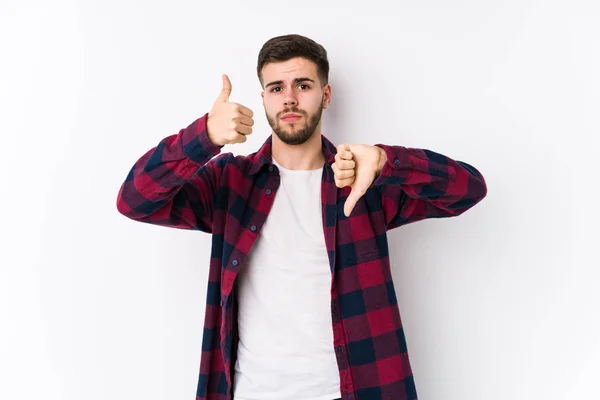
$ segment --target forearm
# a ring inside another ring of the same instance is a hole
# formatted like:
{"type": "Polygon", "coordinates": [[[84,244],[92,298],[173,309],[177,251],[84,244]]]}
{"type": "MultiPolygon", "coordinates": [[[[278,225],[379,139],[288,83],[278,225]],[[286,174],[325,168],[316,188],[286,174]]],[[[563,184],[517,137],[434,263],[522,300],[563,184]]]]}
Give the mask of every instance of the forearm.
{"type": "MultiPolygon", "coordinates": [[[[216,155],[220,152],[220,148],[211,143],[206,132],[206,115],[195,121],[177,134],[165,138],[157,146],[146,153],[134,164],[120,189],[117,200],[117,208],[121,213],[129,218],[145,222],[155,222],[168,225],[168,218],[175,218],[188,220],[190,224],[196,223],[195,218],[189,204],[188,194],[181,192],[183,187],[195,177],[201,167],[205,165],[216,155]],[[175,202],[175,196],[179,194],[180,198],[175,202]],[[154,219],[149,216],[154,215],[154,219]]],[[[210,182],[197,182],[200,186],[205,185],[207,190],[211,188],[210,182]]],[[[207,177],[213,176],[212,171],[207,171],[207,177]]],[[[178,220],[174,225],[186,224],[178,220]]]]}
{"type": "Polygon", "coordinates": [[[485,180],[480,172],[475,168],[468,164],[428,150],[378,144],[377,147],[383,150],[381,168],[374,184],[375,186],[398,185],[411,198],[426,201],[438,208],[435,212],[443,211],[445,215],[458,215],[482,200],[487,195],[487,188],[485,180]]]}

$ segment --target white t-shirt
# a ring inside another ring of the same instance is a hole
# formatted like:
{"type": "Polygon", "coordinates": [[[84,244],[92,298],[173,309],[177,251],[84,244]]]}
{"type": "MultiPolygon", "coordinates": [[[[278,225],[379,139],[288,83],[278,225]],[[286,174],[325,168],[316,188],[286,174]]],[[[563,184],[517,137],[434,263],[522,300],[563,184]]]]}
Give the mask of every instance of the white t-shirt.
{"type": "Polygon", "coordinates": [[[339,371],[334,350],[331,311],[331,275],[324,237],[321,204],[321,183],[323,170],[287,170],[275,162],[280,171],[281,181],[270,213],[236,280],[237,285],[239,342],[233,382],[234,400],[331,400],[341,397],[339,371]]]}

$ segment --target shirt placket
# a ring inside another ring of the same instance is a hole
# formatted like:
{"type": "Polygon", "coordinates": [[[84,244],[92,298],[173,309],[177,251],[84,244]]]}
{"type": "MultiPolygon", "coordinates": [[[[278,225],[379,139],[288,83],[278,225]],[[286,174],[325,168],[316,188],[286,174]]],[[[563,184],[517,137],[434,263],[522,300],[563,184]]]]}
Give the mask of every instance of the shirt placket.
{"type": "MultiPolygon", "coordinates": [[[[232,339],[233,324],[238,323],[234,320],[235,310],[235,303],[232,299],[233,290],[237,276],[241,267],[245,263],[245,258],[258,238],[259,233],[266,220],[266,216],[259,221],[252,222],[247,226],[243,228],[238,238],[224,238],[231,243],[248,243],[248,247],[240,249],[246,255],[242,257],[232,257],[227,264],[222,264],[221,285],[221,342],[220,344],[223,357],[223,362],[228,388],[229,395],[231,395],[232,389],[232,378],[233,371],[231,362],[232,358],[232,350],[233,346],[232,339]]],[[[275,195],[279,186],[279,176],[273,165],[268,166],[268,176],[264,188],[257,190],[251,190],[252,195],[260,197],[258,199],[248,198],[247,204],[262,204],[266,205],[267,215],[273,204],[275,195]]]]}
{"type": "Polygon", "coordinates": [[[334,182],[333,172],[330,166],[326,164],[324,171],[322,183],[322,208],[326,246],[329,252],[331,252],[329,260],[332,277],[331,298],[332,327],[334,338],[334,347],[340,373],[340,387],[342,394],[342,399],[347,400],[355,400],[353,381],[351,373],[349,357],[345,332],[343,327],[343,323],[340,304],[338,298],[337,288],[335,284],[336,255],[337,215],[338,190],[334,182]]]}

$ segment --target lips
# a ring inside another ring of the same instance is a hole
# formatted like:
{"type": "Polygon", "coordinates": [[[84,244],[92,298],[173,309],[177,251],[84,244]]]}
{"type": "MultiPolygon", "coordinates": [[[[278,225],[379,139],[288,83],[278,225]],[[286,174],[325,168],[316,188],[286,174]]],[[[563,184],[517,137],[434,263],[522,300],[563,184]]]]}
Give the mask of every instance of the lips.
{"type": "Polygon", "coordinates": [[[302,116],[298,114],[285,114],[281,119],[287,122],[292,122],[300,119],[302,116]]]}

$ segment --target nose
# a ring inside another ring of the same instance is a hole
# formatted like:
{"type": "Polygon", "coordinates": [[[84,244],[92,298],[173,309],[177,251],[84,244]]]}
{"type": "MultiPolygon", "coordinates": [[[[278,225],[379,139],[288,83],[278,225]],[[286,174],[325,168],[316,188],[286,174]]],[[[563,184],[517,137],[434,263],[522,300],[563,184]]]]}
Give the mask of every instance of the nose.
{"type": "Polygon", "coordinates": [[[289,90],[284,99],[284,105],[287,107],[297,106],[297,100],[293,93],[292,94],[289,90]]]}

